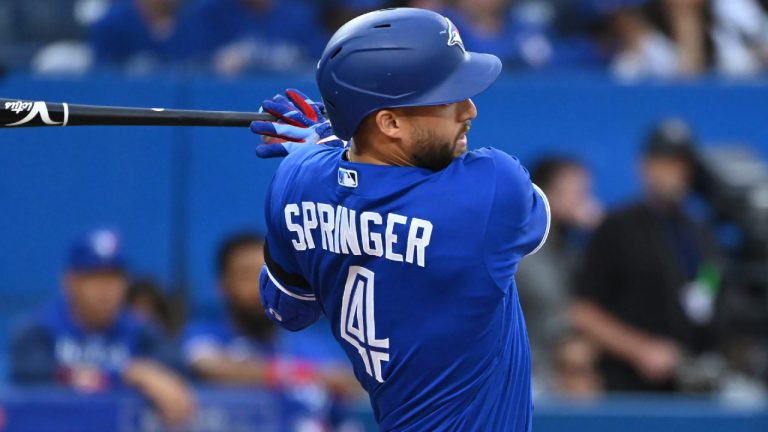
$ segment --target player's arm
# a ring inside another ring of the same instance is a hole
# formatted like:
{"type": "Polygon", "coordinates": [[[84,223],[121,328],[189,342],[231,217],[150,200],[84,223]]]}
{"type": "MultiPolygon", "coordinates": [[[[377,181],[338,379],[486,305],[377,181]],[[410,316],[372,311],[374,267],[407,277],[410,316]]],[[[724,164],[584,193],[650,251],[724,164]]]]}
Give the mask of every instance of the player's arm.
{"type": "Polygon", "coordinates": [[[482,159],[483,165],[478,165],[479,173],[494,190],[486,228],[486,265],[488,271],[496,281],[498,286],[505,291],[509,287],[518,264],[523,257],[533,253],[542,247],[547,237],[550,225],[550,215],[548,202],[543,192],[530,181],[528,172],[517,159],[497,149],[487,148],[476,151],[482,159]]]}
{"type": "Polygon", "coordinates": [[[528,205],[529,215],[527,219],[524,223],[525,227],[523,236],[524,240],[521,244],[521,251],[524,256],[530,255],[535,253],[543,247],[548,236],[551,225],[551,213],[548,200],[543,190],[529,181],[531,186],[530,197],[527,203],[528,205]]]}
{"type": "Polygon", "coordinates": [[[501,151],[492,149],[494,153],[495,177],[494,213],[491,217],[498,218],[495,222],[499,228],[498,232],[507,246],[507,253],[518,259],[536,252],[543,246],[548,235],[551,220],[549,204],[544,193],[539,187],[532,183],[528,172],[518,159],[501,151]]]}
{"type": "Polygon", "coordinates": [[[321,308],[309,284],[301,275],[288,271],[283,263],[289,260],[280,260],[280,251],[270,247],[269,238],[265,246],[265,264],[262,269],[260,277],[260,287],[262,302],[268,316],[282,327],[291,331],[297,331],[307,327],[317,321],[321,314],[321,308]]]}
{"type": "MultiPolygon", "coordinates": [[[[300,270],[285,222],[285,192],[291,189],[290,176],[285,175],[285,168],[283,164],[270,185],[265,202],[265,215],[268,229],[264,249],[265,264],[260,275],[260,285],[261,299],[267,315],[282,327],[292,331],[298,331],[317,321],[321,313],[321,308],[312,289],[300,270]]],[[[286,129],[282,131],[298,131],[302,123],[314,130],[314,139],[321,127],[316,121],[322,119],[320,108],[298,91],[288,89],[286,93],[291,101],[280,95],[276,96],[272,101],[265,101],[262,108],[281,119],[277,122],[254,122],[251,130],[264,136],[285,139],[291,138],[292,133],[270,133],[273,128],[278,132],[289,125],[291,129],[286,129]]],[[[287,144],[268,143],[257,147],[257,154],[262,157],[285,156],[291,151],[287,144]]],[[[305,136],[300,144],[306,149],[311,140],[305,136]]],[[[329,124],[327,133],[331,133],[329,124]]]]}

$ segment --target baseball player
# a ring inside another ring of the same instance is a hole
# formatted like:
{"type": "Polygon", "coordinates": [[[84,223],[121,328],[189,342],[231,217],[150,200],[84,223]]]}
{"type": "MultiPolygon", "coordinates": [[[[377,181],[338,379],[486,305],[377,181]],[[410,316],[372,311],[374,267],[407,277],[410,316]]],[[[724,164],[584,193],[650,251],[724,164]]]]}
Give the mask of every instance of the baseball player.
{"type": "Polygon", "coordinates": [[[351,20],[334,34],[318,63],[317,80],[330,122],[323,116],[323,108],[294,89],[263,103],[262,108],[280,119],[276,122],[253,122],[251,130],[270,139],[256,149],[260,157],[286,156],[273,178],[265,204],[268,233],[261,282],[262,299],[269,316],[283,327],[295,331],[307,327],[324,314],[330,322],[333,334],[352,362],[357,379],[367,391],[382,431],[531,431],[531,354],[513,277],[519,260],[543,245],[549,226],[548,202],[516,158],[490,147],[467,151],[467,132],[478,111],[470,98],[488,88],[500,74],[501,62],[493,55],[466,52],[457,28],[446,18],[432,11],[404,8],[375,11],[351,20]]]}

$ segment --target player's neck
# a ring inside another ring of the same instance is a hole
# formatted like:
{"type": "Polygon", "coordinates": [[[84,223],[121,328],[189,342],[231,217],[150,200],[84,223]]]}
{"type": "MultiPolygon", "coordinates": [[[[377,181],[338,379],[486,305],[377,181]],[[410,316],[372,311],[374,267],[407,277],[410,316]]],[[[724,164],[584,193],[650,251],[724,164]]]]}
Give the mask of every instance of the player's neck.
{"type": "Polygon", "coordinates": [[[355,141],[353,140],[346,156],[349,161],[355,163],[379,165],[404,166],[415,166],[407,156],[400,151],[390,152],[385,152],[381,150],[379,146],[371,145],[360,146],[355,144],[355,141]]]}

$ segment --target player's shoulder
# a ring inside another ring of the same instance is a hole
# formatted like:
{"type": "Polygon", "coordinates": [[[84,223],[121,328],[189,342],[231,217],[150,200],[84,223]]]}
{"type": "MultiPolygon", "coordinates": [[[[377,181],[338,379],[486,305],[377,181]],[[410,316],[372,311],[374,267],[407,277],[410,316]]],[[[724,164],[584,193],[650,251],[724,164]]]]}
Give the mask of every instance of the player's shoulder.
{"type": "Polygon", "coordinates": [[[272,187],[280,189],[290,184],[292,190],[301,190],[302,185],[312,186],[330,176],[335,178],[343,149],[329,147],[322,145],[296,145],[291,149],[291,153],[282,160],[275,174],[272,187]]]}
{"type": "Polygon", "coordinates": [[[290,154],[284,158],[280,165],[280,170],[285,170],[299,168],[306,168],[313,165],[331,162],[335,163],[339,160],[344,149],[340,148],[329,147],[324,145],[293,145],[290,154]]]}
{"type": "Polygon", "coordinates": [[[468,167],[473,166],[478,168],[487,175],[492,174],[496,176],[499,180],[509,181],[513,181],[517,180],[527,182],[529,181],[529,174],[518,158],[496,148],[490,147],[484,147],[465,153],[460,159],[460,163],[468,167]]]}
{"type": "Polygon", "coordinates": [[[482,147],[465,153],[462,157],[465,164],[486,160],[491,161],[500,166],[503,167],[507,165],[516,166],[521,166],[519,159],[509,154],[502,150],[492,147],[482,147]]]}

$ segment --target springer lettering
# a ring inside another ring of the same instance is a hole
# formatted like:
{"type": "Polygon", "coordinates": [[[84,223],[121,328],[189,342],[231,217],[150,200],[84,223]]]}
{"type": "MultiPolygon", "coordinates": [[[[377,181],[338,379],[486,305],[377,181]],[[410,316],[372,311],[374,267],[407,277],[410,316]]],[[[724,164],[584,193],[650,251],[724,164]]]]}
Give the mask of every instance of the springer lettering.
{"type": "Polygon", "coordinates": [[[391,213],[383,214],[369,211],[361,212],[341,206],[333,206],[325,203],[303,202],[287,204],[284,209],[286,227],[294,236],[291,241],[295,251],[305,251],[319,247],[332,253],[358,255],[364,254],[425,267],[426,249],[430,243],[433,226],[428,220],[391,213]]]}

